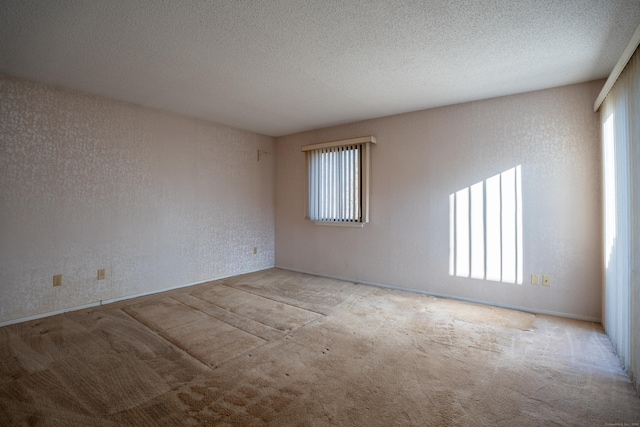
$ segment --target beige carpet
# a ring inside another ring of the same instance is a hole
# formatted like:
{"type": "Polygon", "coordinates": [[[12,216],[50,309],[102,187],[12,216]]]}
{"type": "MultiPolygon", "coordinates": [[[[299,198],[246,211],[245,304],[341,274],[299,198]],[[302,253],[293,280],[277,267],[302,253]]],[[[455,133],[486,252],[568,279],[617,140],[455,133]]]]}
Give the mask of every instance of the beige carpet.
{"type": "Polygon", "coordinates": [[[486,426],[598,426],[640,423],[640,398],[635,394],[600,325],[400,292],[273,269],[105,306],[0,328],[0,425],[147,426],[213,425],[356,426],[442,426],[453,425],[486,426]]]}

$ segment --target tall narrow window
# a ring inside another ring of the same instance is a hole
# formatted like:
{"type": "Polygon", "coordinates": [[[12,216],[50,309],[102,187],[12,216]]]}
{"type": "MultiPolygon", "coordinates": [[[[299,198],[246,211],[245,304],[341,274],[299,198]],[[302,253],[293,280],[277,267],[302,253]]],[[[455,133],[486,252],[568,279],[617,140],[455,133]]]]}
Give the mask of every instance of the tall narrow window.
{"type": "Polygon", "coordinates": [[[301,150],[307,153],[308,184],[308,218],[318,224],[361,226],[368,222],[369,206],[368,198],[369,186],[370,144],[377,142],[373,136],[362,137],[303,146],[301,150]]]}
{"type": "Polygon", "coordinates": [[[520,165],[450,195],[450,260],[449,271],[451,275],[521,284],[523,280],[523,260],[521,167],[520,165]]]}

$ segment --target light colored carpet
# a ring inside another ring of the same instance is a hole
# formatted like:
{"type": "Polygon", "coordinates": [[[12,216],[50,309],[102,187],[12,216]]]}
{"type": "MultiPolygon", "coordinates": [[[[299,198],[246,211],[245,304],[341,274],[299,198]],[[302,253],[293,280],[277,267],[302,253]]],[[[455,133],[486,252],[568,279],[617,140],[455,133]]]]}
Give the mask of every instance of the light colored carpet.
{"type": "Polygon", "coordinates": [[[0,425],[167,425],[390,426],[399,425],[434,426],[458,425],[481,426],[595,425],[640,423],[640,402],[600,325],[412,294],[273,269],[137,299],[0,328],[0,425]]]}

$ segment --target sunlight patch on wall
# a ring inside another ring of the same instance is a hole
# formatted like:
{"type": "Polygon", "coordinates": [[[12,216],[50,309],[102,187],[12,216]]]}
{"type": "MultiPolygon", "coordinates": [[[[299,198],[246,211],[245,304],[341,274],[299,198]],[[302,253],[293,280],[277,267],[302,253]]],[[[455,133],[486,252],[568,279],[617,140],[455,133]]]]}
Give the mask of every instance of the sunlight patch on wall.
{"type": "Polygon", "coordinates": [[[449,274],[461,277],[521,284],[523,280],[523,246],[521,165],[515,167],[451,194],[449,198],[450,247],[449,274]]]}

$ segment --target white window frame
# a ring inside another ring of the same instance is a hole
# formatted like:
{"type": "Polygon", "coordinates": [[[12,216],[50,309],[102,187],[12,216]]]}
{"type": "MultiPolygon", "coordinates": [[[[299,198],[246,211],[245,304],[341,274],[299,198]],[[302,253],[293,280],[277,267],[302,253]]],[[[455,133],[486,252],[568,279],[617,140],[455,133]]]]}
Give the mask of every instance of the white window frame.
{"type": "Polygon", "coordinates": [[[312,221],[317,225],[324,225],[358,227],[362,227],[369,222],[370,167],[371,159],[371,144],[377,143],[376,138],[372,136],[363,136],[354,138],[319,143],[302,146],[301,151],[306,153],[308,182],[307,189],[307,201],[306,218],[312,221]],[[330,193],[326,183],[318,179],[317,168],[319,167],[317,161],[313,161],[313,153],[320,154],[341,152],[340,147],[345,148],[349,162],[358,162],[354,170],[358,171],[351,177],[358,181],[354,185],[357,190],[357,201],[356,205],[357,213],[354,218],[345,218],[340,215],[318,215],[318,206],[324,206],[328,203],[341,203],[340,195],[355,190],[339,179],[337,185],[334,181],[334,185],[342,186],[339,191],[331,193],[336,197],[325,195],[330,193]],[[352,151],[357,151],[358,155],[354,157],[352,151]],[[350,151],[350,147],[355,148],[350,151]]]}

